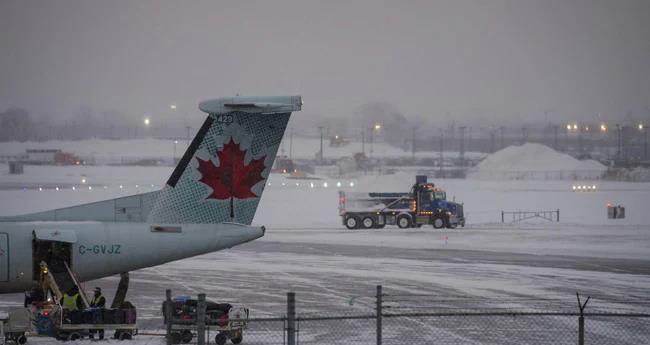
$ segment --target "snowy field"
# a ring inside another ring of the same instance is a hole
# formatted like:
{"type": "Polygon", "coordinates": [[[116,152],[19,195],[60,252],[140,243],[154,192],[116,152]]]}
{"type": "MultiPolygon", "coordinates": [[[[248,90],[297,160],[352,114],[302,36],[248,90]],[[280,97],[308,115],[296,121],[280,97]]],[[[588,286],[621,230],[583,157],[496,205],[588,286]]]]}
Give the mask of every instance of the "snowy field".
{"type": "MultiPolygon", "coordinates": [[[[488,306],[491,300],[506,301],[512,307],[534,306],[535,310],[558,310],[575,311],[575,291],[592,296],[591,308],[647,311],[647,304],[633,306],[612,302],[650,298],[650,218],[646,216],[650,199],[650,184],[596,181],[533,181],[441,180],[433,182],[446,189],[449,198],[464,202],[468,221],[467,227],[453,230],[434,230],[430,227],[411,230],[392,229],[351,231],[344,228],[338,216],[338,189],[348,192],[377,191],[407,191],[414,179],[412,175],[399,174],[313,181],[288,180],[279,175],[271,175],[254,222],[268,227],[264,238],[232,249],[132,272],[129,299],[138,306],[140,327],[151,330],[160,328],[160,307],[166,287],[178,294],[207,293],[209,298],[249,306],[253,317],[281,316],[285,311],[286,291],[296,291],[299,313],[325,315],[373,312],[375,286],[381,284],[389,294],[462,295],[472,299],[476,307],[488,306]],[[521,224],[501,224],[501,210],[560,210],[560,223],[540,219],[521,224]],[[608,203],[626,206],[627,219],[607,220],[605,207],[608,203]],[[598,186],[595,192],[573,192],[572,185],[585,183],[598,186]]],[[[7,175],[5,166],[0,166],[0,215],[17,214],[112,198],[160,188],[171,172],[172,168],[112,167],[60,167],[26,166],[24,175],[7,175]]],[[[86,283],[88,289],[99,284],[111,297],[117,284],[117,276],[86,283]]],[[[16,294],[0,297],[0,308],[21,303],[22,295],[16,294]]],[[[161,338],[144,336],[136,343],[149,344],[164,343],[161,338]]],[[[52,339],[32,339],[29,343],[48,344],[52,339]]]]}

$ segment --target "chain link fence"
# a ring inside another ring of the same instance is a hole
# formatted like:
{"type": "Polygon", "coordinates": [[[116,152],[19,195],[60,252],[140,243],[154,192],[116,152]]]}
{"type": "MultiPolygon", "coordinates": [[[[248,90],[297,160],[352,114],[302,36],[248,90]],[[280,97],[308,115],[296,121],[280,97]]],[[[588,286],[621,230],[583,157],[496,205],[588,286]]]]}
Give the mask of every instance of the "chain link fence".
{"type": "Polygon", "coordinates": [[[416,345],[423,344],[532,344],[564,344],[615,345],[650,344],[650,315],[647,302],[640,300],[635,301],[594,299],[579,301],[545,296],[516,298],[512,296],[487,298],[474,297],[383,293],[380,286],[374,299],[367,296],[357,298],[364,303],[351,305],[348,311],[300,304],[300,299],[290,292],[287,296],[287,313],[274,318],[249,318],[241,335],[220,331],[214,326],[206,326],[204,342],[199,342],[196,325],[174,330],[172,336],[166,336],[161,318],[139,319],[138,324],[143,336],[160,336],[152,343],[169,344],[260,344],[293,345],[332,344],[416,345]]]}

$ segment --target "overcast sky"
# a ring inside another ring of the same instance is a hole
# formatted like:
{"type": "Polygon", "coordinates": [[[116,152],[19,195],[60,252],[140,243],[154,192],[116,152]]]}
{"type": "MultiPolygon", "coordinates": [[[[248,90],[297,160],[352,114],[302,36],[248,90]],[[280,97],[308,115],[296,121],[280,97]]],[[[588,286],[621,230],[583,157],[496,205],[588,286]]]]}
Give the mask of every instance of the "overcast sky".
{"type": "Polygon", "coordinates": [[[363,1],[188,1],[0,0],[0,111],[13,106],[23,107],[33,112],[64,116],[86,106],[97,111],[113,110],[136,116],[168,112],[172,103],[195,114],[198,101],[219,96],[302,94],[305,100],[304,116],[352,116],[359,105],[380,100],[393,104],[408,117],[444,118],[448,115],[462,121],[544,117],[562,122],[594,118],[597,113],[609,121],[630,111],[637,117],[650,117],[650,28],[650,0],[589,0],[363,1]]]}

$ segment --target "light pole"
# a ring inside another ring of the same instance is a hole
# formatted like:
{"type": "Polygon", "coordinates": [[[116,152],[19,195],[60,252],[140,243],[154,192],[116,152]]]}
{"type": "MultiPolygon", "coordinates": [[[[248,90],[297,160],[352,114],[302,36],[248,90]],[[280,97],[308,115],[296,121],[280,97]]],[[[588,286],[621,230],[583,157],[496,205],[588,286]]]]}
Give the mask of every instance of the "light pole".
{"type": "Polygon", "coordinates": [[[621,124],[616,124],[617,132],[617,148],[616,157],[618,161],[621,161],[622,151],[622,132],[621,134],[622,129],[620,125],[621,124]]]}
{"type": "Polygon", "coordinates": [[[178,140],[174,140],[174,144],[173,157],[173,162],[175,166],[176,163],[176,149],[178,142],[178,140]]]}
{"type": "MultiPolygon", "coordinates": [[[[145,129],[145,133],[149,134],[148,133],[148,129],[151,123],[151,121],[149,117],[147,116],[145,116],[143,122],[145,129]]],[[[136,132],[135,133],[137,138],[137,126],[136,128],[136,132]]]]}
{"type": "Polygon", "coordinates": [[[647,138],[648,140],[647,129],[650,127],[647,125],[642,124],[644,123],[640,123],[638,126],[639,130],[643,132],[644,134],[644,160],[647,160],[648,158],[648,143],[647,138]]]}
{"type": "Polygon", "coordinates": [[[459,159],[461,166],[464,166],[465,145],[465,134],[466,126],[461,126],[459,127],[460,139],[459,159]]]}
{"type": "Polygon", "coordinates": [[[444,174],[443,167],[443,159],[444,161],[443,153],[444,137],[444,133],[442,129],[440,129],[439,148],[439,178],[443,178],[444,177],[443,172],[444,174]]]}
{"type": "Polygon", "coordinates": [[[415,160],[416,146],[416,133],[417,127],[414,126],[412,129],[412,159],[415,160]]]}
{"type": "Polygon", "coordinates": [[[323,162],[323,155],[324,157],[323,150],[323,131],[324,127],[323,126],[319,126],[320,138],[320,142],[319,161],[321,165],[323,162]]]}
{"type": "Polygon", "coordinates": [[[293,128],[290,128],[290,134],[289,151],[289,160],[292,160],[292,155],[293,137],[293,128]]]}
{"type": "Polygon", "coordinates": [[[382,126],[380,123],[375,123],[370,129],[370,154],[371,156],[374,151],[374,134],[376,130],[377,132],[380,130],[381,130],[382,126]]]}
{"type": "Polygon", "coordinates": [[[500,126],[499,128],[500,138],[500,149],[503,149],[505,144],[504,139],[505,132],[505,128],[504,126],[500,126]]]}

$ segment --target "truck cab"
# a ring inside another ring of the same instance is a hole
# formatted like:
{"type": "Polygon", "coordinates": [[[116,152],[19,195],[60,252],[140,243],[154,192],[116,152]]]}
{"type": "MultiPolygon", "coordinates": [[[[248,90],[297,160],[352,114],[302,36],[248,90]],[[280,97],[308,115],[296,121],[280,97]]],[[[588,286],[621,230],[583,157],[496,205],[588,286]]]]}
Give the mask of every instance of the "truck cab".
{"type": "Polygon", "coordinates": [[[420,226],[426,224],[430,224],[435,228],[454,228],[459,225],[464,226],[463,204],[448,201],[446,197],[446,192],[432,183],[426,183],[426,177],[419,175],[412,189],[411,193],[414,205],[413,210],[414,215],[413,226],[420,226]]]}

